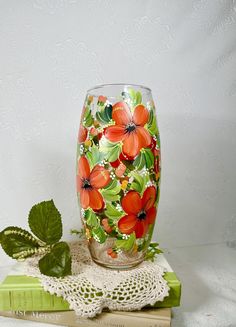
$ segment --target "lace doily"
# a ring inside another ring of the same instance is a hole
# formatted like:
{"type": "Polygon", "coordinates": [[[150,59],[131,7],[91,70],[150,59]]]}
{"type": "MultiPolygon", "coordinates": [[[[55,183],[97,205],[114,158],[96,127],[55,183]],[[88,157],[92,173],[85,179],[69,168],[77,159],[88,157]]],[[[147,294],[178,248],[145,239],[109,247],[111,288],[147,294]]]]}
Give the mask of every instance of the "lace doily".
{"type": "Polygon", "coordinates": [[[25,270],[25,274],[31,276],[39,278],[44,290],[62,297],[69,303],[71,310],[72,308],[79,317],[93,317],[102,312],[103,308],[107,308],[111,310],[130,311],[135,310],[139,310],[147,305],[153,305],[158,301],[162,301],[169,293],[169,288],[163,276],[165,269],[154,262],[144,262],[134,269],[123,271],[110,270],[97,265],[92,261],[85,241],[70,243],[72,258],[72,275],[61,278],[49,277],[41,274],[37,265],[39,257],[30,258],[26,260],[25,270]]]}

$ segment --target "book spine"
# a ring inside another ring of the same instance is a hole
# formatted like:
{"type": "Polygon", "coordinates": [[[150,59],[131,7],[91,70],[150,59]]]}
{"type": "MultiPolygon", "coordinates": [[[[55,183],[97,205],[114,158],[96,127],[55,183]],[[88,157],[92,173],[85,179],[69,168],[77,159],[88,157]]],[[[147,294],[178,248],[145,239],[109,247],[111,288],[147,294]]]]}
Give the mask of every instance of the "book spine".
{"type": "Polygon", "coordinates": [[[60,312],[49,313],[47,312],[43,313],[41,312],[26,312],[22,311],[8,312],[0,312],[1,317],[2,316],[25,320],[34,321],[45,323],[75,327],[102,327],[100,326],[109,327],[136,327],[140,326],[145,327],[170,327],[170,319],[165,317],[163,319],[162,317],[154,319],[151,319],[139,317],[136,318],[132,316],[133,317],[126,316],[124,311],[124,315],[118,315],[111,313],[104,313],[97,317],[92,319],[80,318],[73,313],[73,315],[60,312]]]}

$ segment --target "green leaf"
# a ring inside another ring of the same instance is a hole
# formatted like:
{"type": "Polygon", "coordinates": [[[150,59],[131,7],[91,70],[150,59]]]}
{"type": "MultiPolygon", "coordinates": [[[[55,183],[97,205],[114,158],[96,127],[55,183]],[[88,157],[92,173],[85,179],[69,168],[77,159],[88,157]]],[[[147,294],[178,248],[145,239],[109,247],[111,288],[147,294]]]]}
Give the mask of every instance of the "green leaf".
{"type": "Polygon", "coordinates": [[[143,103],[142,102],[142,96],[141,92],[137,91],[136,94],[136,105],[143,103]]]}
{"type": "Polygon", "coordinates": [[[100,191],[105,199],[108,201],[118,201],[120,198],[119,191],[120,193],[121,187],[121,186],[119,182],[115,179],[114,179],[104,188],[100,190],[100,191]]]}
{"type": "Polygon", "coordinates": [[[52,248],[50,253],[46,254],[44,257],[39,260],[39,268],[41,273],[48,276],[59,277],[63,277],[71,274],[71,258],[70,249],[67,243],[65,242],[59,242],[52,248]]]}
{"type": "Polygon", "coordinates": [[[96,215],[91,209],[87,209],[85,212],[85,216],[84,217],[87,225],[91,227],[95,227],[99,226],[99,221],[96,215]]]}
{"type": "Polygon", "coordinates": [[[99,224],[99,226],[92,229],[91,233],[95,240],[100,243],[104,243],[106,241],[107,235],[101,226],[99,224]]]}
{"type": "Polygon", "coordinates": [[[142,150],[134,161],[133,164],[136,168],[136,169],[140,170],[144,167],[146,162],[145,159],[144,152],[143,154],[142,150]]]}
{"type": "Polygon", "coordinates": [[[91,109],[88,107],[86,107],[84,112],[83,121],[83,125],[87,127],[90,127],[93,123],[94,120],[92,116],[91,109]]]}
{"type": "Polygon", "coordinates": [[[134,178],[134,180],[131,184],[131,186],[130,188],[138,192],[142,195],[146,187],[146,185],[149,180],[149,176],[147,175],[142,176],[135,172],[131,172],[131,176],[135,177],[134,178]]]}
{"type": "Polygon", "coordinates": [[[62,236],[62,225],[61,216],[59,212],[55,206],[53,200],[45,201],[40,203],[33,206],[29,213],[28,222],[31,230],[39,239],[43,241],[47,244],[52,244],[58,242],[62,236]]]}
{"type": "Polygon", "coordinates": [[[117,142],[117,143],[110,142],[106,140],[100,147],[100,151],[103,152],[104,158],[111,162],[116,161],[119,156],[121,152],[121,142],[117,142]]]}
{"type": "Polygon", "coordinates": [[[145,147],[144,151],[143,151],[146,164],[146,166],[148,169],[154,167],[154,156],[152,151],[150,150],[152,149],[146,148],[145,147]]]}
{"type": "Polygon", "coordinates": [[[106,124],[110,123],[110,122],[112,119],[112,105],[107,105],[105,108],[100,111],[97,111],[96,114],[96,119],[102,124],[106,124]]]}
{"type": "Polygon", "coordinates": [[[148,128],[149,132],[153,135],[158,135],[159,133],[158,129],[155,115],[153,110],[150,110],[149,115],[148,128]]]}
{"type": "Polygon", "coordinates": [[[148,248],[145,256],[145,260],[149,260],[153,262],[155,258],[158,254],[162,253],[164,252],[160,249],[159,248],[159,244],[157,243],[150,243],[149,247],[148,248]]]}
{"type": "Polygon", "coordinates": [[[106,204],[105,215],[113,221],[115,221],[120,220],[118,219],[125,215],[126,214],[122,211],[119,211],[115,206],[109,203],[106,204]]]}
{"type": "Polygon", "coordinates": [[[129,99],[131,103],[131,104],[134,108],[135,106],[142,103],[142,95],[140,91],[138,91],[136,92],[133,88],[129,88],[127,92],[122,92],[122,95],[124,99],[129,99]]]}
{"type": "Polygon", "coordinates": [[[0,234],[0,242],[2,247],[6,254],[15,259],[19,259],[28,257],[33,255],[37,250],[40,246],[39,241],[32,235],[26,230],[23,229],[18,227],[12,226],[5,228],[0,234]]]}
{"type": "Polygon", "coordinates": [[[97,164],[103,160],[104,156],[104,155],[100,150],[99,152],[99,148],[95,145],[94,144],[91,148],[91,151],[88,151],[86,154],[87,160],[88,158],[89,164],[91,169],[97,164]]]}
{"type": "Polygon", "coordinates": [[[115,246],[117,249],[121,249],[127,251],[128,251],[132,250],[134,246],[136,241],[136,237],[134,231],[127,240],[124,239],[120,240],[116,240],[115,242],[115,246]]]}

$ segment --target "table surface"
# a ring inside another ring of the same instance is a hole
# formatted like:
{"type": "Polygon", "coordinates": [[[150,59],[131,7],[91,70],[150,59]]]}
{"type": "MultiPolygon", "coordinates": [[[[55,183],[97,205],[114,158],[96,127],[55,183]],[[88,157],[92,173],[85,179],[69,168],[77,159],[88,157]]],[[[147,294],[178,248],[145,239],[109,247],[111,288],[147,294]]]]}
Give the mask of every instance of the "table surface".
{"type": "MultiPolygon", "coordinates": [[[[181,307],[173,309],[172,327],[236,327],[236,248],[231,248],[224,243],[220,244],[203,245],[170,249],[164,251],[166,257],[182,282],[182,299],[181,307]]],[[[0,317],[0,323],[1,327],[23,326],[50,327],[53,325],[0,317]]],[[[12,267],[8,264],[7,266],[0,266],[0,279],[1,281],[12,267]]]]}

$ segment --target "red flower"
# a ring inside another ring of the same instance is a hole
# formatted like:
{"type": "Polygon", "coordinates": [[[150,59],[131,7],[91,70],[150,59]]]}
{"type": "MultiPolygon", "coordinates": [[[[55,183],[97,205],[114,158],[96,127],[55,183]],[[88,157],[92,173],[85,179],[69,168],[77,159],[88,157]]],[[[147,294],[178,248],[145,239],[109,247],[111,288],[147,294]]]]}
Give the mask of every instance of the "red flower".
{"type": "Polygon", "coordinates": [[[79,129],[78,140],[79,143],[82,143],[86,140],[87,136],[87,129],[81,124],[79,129]]]}
{"type": "Polygon", "coordinates": [[[129,191],[126,196],[124,196],[121,202],[123,208],[127,215],[121,218],[118,223],[118,226],[121,232],[126,234],[130,234],[134,231],[137,238],[143,237],[146,233],[148,229],[148,225],[154,223],[156,215],[156,209],[154,205],[156,198],[156,188],[153,186],[149,186],[145,191],[142,198],[140,196],[138,192],[134,191],[129,191]]]}
{"type": "Polygon", "coordinates": [[[93,168],[91,173],[88,161],[85,156],[81,156],[78,163],[77,186],[77,190],[80,194],[80,200],[82,208],[86,209],[90,207],[95,210],[99,210],[103,208],[104,203],[103,198],[98,189],[105,187],[110,181],[110,176],[108,171],[104,167],[97,165],[93,168]]]}
{"type": "Polygon", "coordinates": [[[116,124],[105,129],[105,136],[112,142],[123,141],[123,145],[122,149],[124,154],[130,157],[134,158],[139,153],[141,149],[150,145],[151,141],[151,137],[148,131],[143,127],[148,121],[149,117],[149,113],[147,109],[141,104],[136,106],[133,115],[128,106],[125,102],[117,102],[113,107],[112,114],[112,118],[116,124]]]}
{"type": "Polygon", "coordinates": [[[126,170],[126,166],[122,163],[120,163],[118,167],[115,169],[115,173],[118,178],[121,178],[125,172],[126,170]]]}
{"type": "Polygon", "coordinates": [[[107,97],[101,95],[101,96],[98,97],[98,103],[105,103],[107,99],[107,97]]]}

